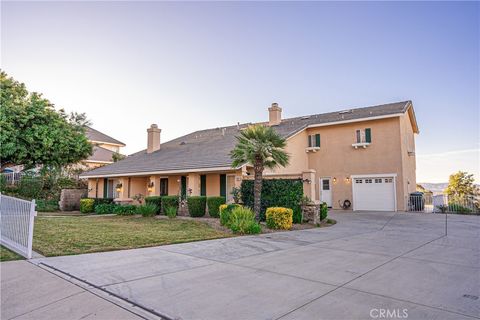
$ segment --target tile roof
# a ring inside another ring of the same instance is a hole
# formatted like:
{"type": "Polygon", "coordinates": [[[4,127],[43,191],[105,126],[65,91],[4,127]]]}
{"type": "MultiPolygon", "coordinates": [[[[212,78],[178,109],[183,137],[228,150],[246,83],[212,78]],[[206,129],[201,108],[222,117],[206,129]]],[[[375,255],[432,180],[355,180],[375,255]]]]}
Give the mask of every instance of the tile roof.
{"type": "Polygon", "coordinates": [[[91,141],[108,143],[113,144],[117,144],[123,146],[125,146],[125,144],[103,133],[88,126],[86,128],[86,134],[87,138],[91,141]]]}
{"type": "MultiPolygon", "coordinates": [[[[82,177],[109,175],[119,175],[129,173],[165,172],[179,170],[187,170],[207,168],[231,167],[231,160],[229,154],[236,144],[236,137],[242,129],[251,124],[238,125],[197,131],[161,144],[161,149],[149,154],[144,150],[131,155],[121,161],[83,173],[82,177]]],[[[405,113],[411,104],[410,100],[394,103],[374,106],[300,117],[285,119],[278,125],[273,127],[282,136],[286,138],[312,125],[319,125],[344,121],[352,121],[396,114],[405,113]]]]}

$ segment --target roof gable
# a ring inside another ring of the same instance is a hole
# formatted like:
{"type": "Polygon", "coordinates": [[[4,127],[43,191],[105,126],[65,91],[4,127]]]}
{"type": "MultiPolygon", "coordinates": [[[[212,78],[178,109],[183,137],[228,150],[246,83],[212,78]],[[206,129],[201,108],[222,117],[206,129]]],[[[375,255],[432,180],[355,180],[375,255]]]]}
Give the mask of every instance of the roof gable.
{"type": "Polygon", "coordinates": [[[86,135],[88,139],[92,142],[98,142],[108,144],[112,144],[121,146],[125,146],[125,144],[99,131],[88,126],[86,126],[86,135]]]}

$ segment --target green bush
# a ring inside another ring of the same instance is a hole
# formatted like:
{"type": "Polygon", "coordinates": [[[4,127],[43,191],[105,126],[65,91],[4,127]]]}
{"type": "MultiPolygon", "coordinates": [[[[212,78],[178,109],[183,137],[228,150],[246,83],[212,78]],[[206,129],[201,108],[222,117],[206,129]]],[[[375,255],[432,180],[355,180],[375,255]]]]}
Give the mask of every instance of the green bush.
{"type": "Polygon", "coordinates": [[[110,214],[114,213],[115,207],[118,205],[111,203],[113,204],[99,204],[95,206],[95,213],[100,214],[110,214]]]}
{"type": "MultiPolygon", "coordinates": [[[[303,196],[303,184],[301,179],[265,179],[262,184],[261,207],[260,219],[264,221],[266,208],[271,207],[280,207],[291,208],[293,211],[293,223],[302,223],[302,212],[300,204],[301,204],[303,196]]],[[[241,186],[241,192],[242,201],[246,207],[253,209],[254,200],[253,193],[253,180],[243,180],[241,186]]]]}
{"type": "Polygon", "coordinates": [[[136,214],[141,214],[142,216],[147,217],[154,216],[156,213],[158,209],[156,205],[152,204],[147,204],[143,205],[137,206],[136,214]]]}
{"type": "Polygon", "coordinates": [[[162,213],[164,213],[167,211],[165,210],[167,207],[171,207],[178,208],[179,204],[179,197],[177,196],[162,196],[161,199],[161,203],[162,213]]]}
{"type": "Polygon", "coordinates": [[[80,212],[85,213],[92,213],[94,212],[94,208],[95,200],[93,199],[83,198],[85,199],[80,199],[80,212]]]}
{"type": "Polygon", "coordinates": [[[259,224],[255,220],[255,215],[251,209],[247,208],[241,207],[237,207],[232,210],[229,219],[229,226],[231,230],[235,233],[242,234],[257,234],[261,232],[261,228],[259,224]]]}
{"type": "Polygon", "coordinates": [[[463,214],[468,213],[472,213],[472,211],[470,208],[462,206],[462,205],[455,203],[449,203],[448,205],[448,209],[450,212],[463,213],[463,214]]]}
{"type": "Polygon", "coordinates": [[[32,199],[38,199],[42,198],[44,183],[43,179],[40,177],[27,174],[23,176],[20,180],[17,186],[17,191],[20,196],[25,198],[32,199]]]}
{"type": "Polygon", "coordinates": [[[320,206],[320,220],[322,221],[327,217],[328,213],[328,206],[326,202],[323,202],[320,206]]]}
{"type": "Polygon", "coordinates": [[[55,212],[59,210],[59,208],[58,201],[54,200],[48,200],[38,199],[40,200],[36,200],[36,211],[41,212],[55,212]]]}
{"type": "Polygon", "coordinates": [[[113,213],[120,215],[132,215],[136,214],[137,206],[135,205],[116,205],[114,208],[113,213]]]}
{"type": "Polygon", "coordinates": [[[193,217],[201,217],[205,215],[206,211],[206,199],[208,199],[204,196],[189,196],[191,197],[187,197],[187,204],[190,216],[193,217]]]}
{"type": "Polygon", "coordinates": [[[210,217],[213,217],[218,218],[219,216],[219,207],[226,202],[225,197],[221,196],[219,197],[208,197],[207,200],[208,210],[210,217]]]}
{"type": "Polygon", "coordinates": [[[240,205],[236,204],[222,204],[224,205],[220,205],[219,209],[220,215],[220,224],[224,226],[229,227],[230,216],[232,211],[236,208],[241,207],[240,205]]]}
{"type": "Polygon", "coordinates": [[[161,197],[159,196],[147,196],[149,197],[145,197],[145,204],[149,204],[154,205],[157,207],[157,211],[156,214],[160,214],[161,210],[161,197]]]}
{"type": "Polygon", "coordinates": [[[175,218],[177,215],[177,208],[175,207],[166,207],[165,210],[166,210],[165,214],[170,218],[175,218]]]}
{"type": "Polygon", "coordinates": [[[266,209],[266,223],[268,228],[273,229],[277,229],[290,230],[292,226],[293,216],[293,210],[289,208],[277,207],[271,207],[266,209]]]}

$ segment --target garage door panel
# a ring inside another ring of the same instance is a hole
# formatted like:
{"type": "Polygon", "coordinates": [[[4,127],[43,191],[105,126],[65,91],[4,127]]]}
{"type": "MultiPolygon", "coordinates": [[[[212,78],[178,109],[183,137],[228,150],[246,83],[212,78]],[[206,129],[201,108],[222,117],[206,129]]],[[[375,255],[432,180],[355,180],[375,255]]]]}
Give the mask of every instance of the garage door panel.
{"type": "Polygon", "coordinates": [[[353,179],[354,186],[353,191],[354,209],[357,210],[386,211],[395,211],[395,198],[394,177],[386,177],[375,177],[357,178],[353,179]]]}

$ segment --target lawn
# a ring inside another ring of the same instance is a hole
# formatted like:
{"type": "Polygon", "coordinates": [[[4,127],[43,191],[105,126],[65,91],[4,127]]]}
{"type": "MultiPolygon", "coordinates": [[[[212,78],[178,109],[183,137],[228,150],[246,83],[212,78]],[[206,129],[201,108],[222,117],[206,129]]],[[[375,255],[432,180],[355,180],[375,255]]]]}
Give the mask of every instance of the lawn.
{"type": "Polygon", "coordinates": [[[8,249],[2,246],[0,246],[0,262],[16,260],[24,259],[23,257],[8,249]]]}
{"type": "Polygon", "coordinates": [[[226,237],[231,236],[227,233],[216,230],[206,224],[199,221],[192,221],[177,219],[160,219],[152,217],[130,216],[112,216],[108,217],[88,216],[79,216],[75,217],[36,217],[34,231],[33,250],[45,256],[67,255],[127,249],[162,245],[226,237]]]}

